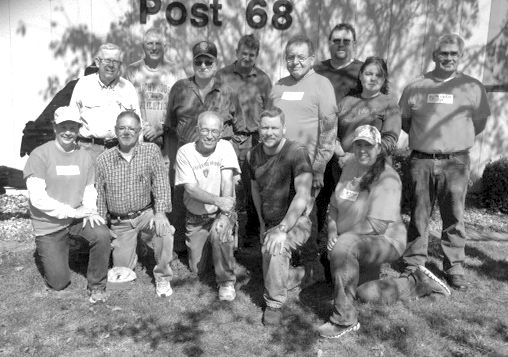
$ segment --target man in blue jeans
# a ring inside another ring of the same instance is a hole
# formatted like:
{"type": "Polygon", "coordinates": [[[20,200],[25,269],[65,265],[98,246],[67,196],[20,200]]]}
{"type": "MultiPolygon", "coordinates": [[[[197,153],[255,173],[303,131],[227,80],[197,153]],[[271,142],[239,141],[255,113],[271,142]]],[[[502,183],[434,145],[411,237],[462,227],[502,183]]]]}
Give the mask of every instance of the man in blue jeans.
{"type": "Polygon", "coordinates": [[[280,325],[282,318],[281,309],[286,300],[288,290],[301,285],[308,285],[312,283],[312,265],[320,262],[302,262],[305,266],[290,268],[291,253],[302,247],[310,237],[312,225],[308,214],[312,208],[311,194],[313,178],[311,162],[306,149],[302,144],[285,138],[286,127],[284,114],[281,109],[274,107],[261,112],[259,132],[260,143],[248,152],[246,165],[250,171],[252,195],[260,224],[262,247],[265,310],[263,316],[263,325],[280,325]]]}
{"type": "Polygon", "coordinates": [[[79,117],[79,112],[68,107],[59,107],[54,114],[54,124],[55,140],[46,143],[33,150],[23,170],[30,199],[29,203],[37,250],[42,262],[44,279],[48,287],[57,291],[62,290],[70,284],[69,256],[70,236],[81,236],[89,242],[90,254],[87,273],[89,300],[92,304],[106,301],[106,291],[107,273],[110,251],[110,235],[104,220],[97,214],[96,199],[97,193],[94,187],[94,179],[95,173],[93,160],[89,153],[81,149],[75,142],[82,123],[79,117]]]}
{"type": "Polygon", "coordinates": [[[408,231],[407,248],[403,256],[406,269],[403,275],[408,276],[419,265],[424,265],[428,255],[428,234],[427,230],[433,206],[437,198],[443,223],[441,245],[444,254],[443,271],[450,286],[461,291],[467,290],[468,284],[464,274],[464,267],[466,234],[464,225],[463,216],[470,171],[469,149],[474,145],[475,136],[481,133],[485,127],[490,111],[485,90],[479,81],[458,71],[457,66],[463,55],[464,41],[457,35],[447,34],[437,40],[433,53],[435,68],[410,84],[405,88],[399,102],[402,114],[402,129],[409,134],[409,146],[412,151],[410,161],[410,171],[412,192],[411,219],[408,231]]]}
{"type": "Polygon", "coordinates": [[[173,238],[174,228],[170,225],[165,213],[171,211],[169,179],[159,147],[153,143],[139,142],[139,134],[142,129],[140,117],[132,111],[124,111],[118,115],[115,130],[119,145],[108,150],[99,155],[97,159],[97,178],[96,183],[98,194],[98,212],[102,218],[106,219],[108,212],[111,220],[111,229],[115,236],[113,240],[113,263],[115,267],[135,268],[137,261],[136,251],[138,235],[153,247],[156,264],[153,270],[156,287],[156,294],[160,297],[169,297],[173,292],[170,284],[173,274],[170,264],[173,251],[173,238]]]}

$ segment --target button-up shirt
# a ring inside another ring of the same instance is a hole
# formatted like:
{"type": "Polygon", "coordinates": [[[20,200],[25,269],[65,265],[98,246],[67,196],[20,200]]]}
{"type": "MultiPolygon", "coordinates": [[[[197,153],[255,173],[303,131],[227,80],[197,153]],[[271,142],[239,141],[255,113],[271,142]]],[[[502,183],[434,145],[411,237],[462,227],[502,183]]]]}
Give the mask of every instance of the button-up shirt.
{"type": "Polygon", "coordinates": [[[171,211],[169,178],[165,169],[160,150],[154,143],[138,143],[129,162],[121,154],[118,147],[114,147],[104,152],[97,158],[96,177],[96,183],[98,194],[98,202],[97,207],[99,215],[105,219],[107,211],[116,216],[129,214],[142,210],[153,203],[155,213],[171,211]]]}
{"type": "Polygon", "coordinates": [[[112,138],[116,136],[114,128],[117,117],[121,112],[128,110],[133,110],[136,114],[140,114],[138,99],[136,91],[134,87],[130,82],[123,78],[119,78],[109,85],[106,85],[100,81],[98,73],[83,77],[77,82],[72,95],[69,106],[75,106],[79,111],[83,124],[79,131],[80,136],[91,138],[112,138]]]}
{"type": "Polygon", "coordinates": [[[223,138],[229,138],[233,136],[233,128],[235,132],[245,132],[245,125],[238,97],[234,90],[229,86],[222,83],[220,78],[216,76],[211,91],[202,99],[195,81],[194,76],[175,82],[170,92],[169,96],[165,126],[176,132],[181,145],[198,140],[199,136],[195,129],[197,125],[198,116],[203,112],[209,110],[215,111],[219,113],[223,121],[225,127],[222,135],[223,138]]]}
{"type": "Polygon", "coordinates": [[[250,132],[257,132],[259,125],[259,116],[263,110],[267,108],[267,104],[272,87],[271,81],[267,74],[255,65],[250,72],[245,75],[237,70],[237,60],[232,64],[224,67],[217,72],[217,76],[221,77],[222,81],[233,88],[238,95],[247,131],[250,132]]]}

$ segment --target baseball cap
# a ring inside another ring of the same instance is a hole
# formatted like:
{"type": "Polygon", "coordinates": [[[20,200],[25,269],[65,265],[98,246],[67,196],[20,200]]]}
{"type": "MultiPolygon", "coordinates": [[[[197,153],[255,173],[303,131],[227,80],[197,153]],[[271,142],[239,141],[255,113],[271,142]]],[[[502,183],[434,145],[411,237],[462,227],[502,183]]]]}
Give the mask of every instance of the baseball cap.
{"type": "Polygon", "coordinates": [[[201,41],[194,45],[193,50],[192,48],[193,56],[193,60],[197,57],[202,55],[210,57],[216,59],[217,57],[217,49],[215,45],[211,42],[205,41],[201,41]]]}
{"type": "Polygon", "coordinates": [[[354,143],[355,141],[362,140],[369,142],[372,145],[380,144],[381,142],[381,137],[380,133],[376,127],[369,125],[362,125],[355,129],[354,134],[354,138],[352,142],[354,143]]]}
{"type": "Polygon", "coordinates": [[[77,123],[82,124],[82,123],[79,112],[75,109],[69,108],[71,107],[63,106],[65,107],[60,107],[55,110],[54,117],[54,122],[55,124],[59,124],[65,121],[72,121],[77,123]]]}

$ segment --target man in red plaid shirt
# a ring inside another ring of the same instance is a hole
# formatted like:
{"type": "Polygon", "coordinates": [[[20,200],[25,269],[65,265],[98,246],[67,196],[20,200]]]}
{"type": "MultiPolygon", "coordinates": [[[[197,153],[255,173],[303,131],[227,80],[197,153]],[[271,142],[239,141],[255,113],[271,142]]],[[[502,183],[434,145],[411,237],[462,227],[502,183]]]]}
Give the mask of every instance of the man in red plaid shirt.
{"type": "Polygon", "coordinates": [[[111,230],[116,236],[113,242],[113,266],[135,268],[137,261],[136,249],[138,233],[145,233],[140,236],[150,243],[154,251],[156,265],[153,270],[156,283],[156,294],[161,297],[169,297],[172,293],[170,282],[173,274],[170,265],[173,249],[173,237],[174,229],[170,224],[165,213],[171,211],[169,178],[166,172],[160,150],[155,144],[139,142],[139,133],[141,129],[141,122],[139,117],[135,112],[125,111],[120,114],[117,119],[115,129],[119,145],[108,150],[100,155],[97,160],[97,175],[96,182],[98,194],[98,214],[105,219],[109,212],[111,223],[111,230]]]}

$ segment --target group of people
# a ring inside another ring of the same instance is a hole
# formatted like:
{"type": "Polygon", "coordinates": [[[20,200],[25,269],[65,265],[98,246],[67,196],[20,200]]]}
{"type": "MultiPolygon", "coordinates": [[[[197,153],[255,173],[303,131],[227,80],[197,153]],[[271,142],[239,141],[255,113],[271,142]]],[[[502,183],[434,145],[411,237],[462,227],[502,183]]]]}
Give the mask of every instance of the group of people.
{"type": "Polygon", "coordinates": [[[334,27],[328,36],[330,59],[315,64],[314,44],[304,36],[292,37],[283,51],[289,75],[273,83],[256,64],[261,44],[252,34],[241,37],[236,50],[236,62],[217,70],[218,49],[212,42],[200,41],[192,49],[194,75],[188,77],[164,56],[166,45],[164,32],[157,28],[148,29],[143,38],[144,58],[128,66],[121,78],[122,52],[115,44],[102,45],[94,59],[99,71],[78,80],[69,106],[56,109],[54,122],[55,140],[32,151],[24,171],[26,177],[37,249],[43,265],[45,282],[51,289],[62,290],[70,283],[68,260],[70,235],[80,236],[89,241],[88,289],[91,303],[104,302],[111,246],[114,267],[136,268],[136,246],[139,238],[152,245],[156,262],[153,272],[157,296],[170,297],[173,252],[187,251],[190,271],[201,274],[214,269],[220,301],[232,301],[236,298],[234,253],[238,243],[237,196],[243,196],[248,218],[246,236],[255,236],[261,243],[265,306],[262,318],[264,325],[280,325],[288,290],[326,280],[321,255],[326,253],[334,286],[333,314],[318,330],[321,337],[337,338],[360,327],[355,300],[388,302],[432,294],[451,295],[448,286],[424,266],[428,255],[428,224],[433,206],[437,199],[442,219],[443,274],[450,287],[463,291],[469,287],[463,270],[466,235],[462,218],[469,175],[469,151],[490,114],[486,93],[480,82],[456,70],[464,50],[464,42],[457,34],[439,37],[432,52],[435,68],[407,85],[398,103],[390,93],[386,60],[370,56],[363,62],[355,59],[356,33],[353,26],[344,22],[334,27]],[[400,214],[401,180],[390,163],[401,129],[409,134],[410,159],[411,219],[407,231],[400,214]],[[379,279],[381,264],[401,259],[406,267],[398,279],[379,279]],[[320,230],[327,236],[326,252],[319,249],[318,238],[320,230]],[[290,263],[293,253],[299,252],[299,267],[290,263]]]}

